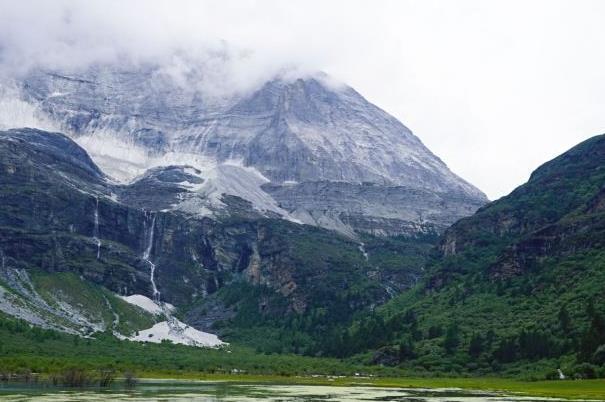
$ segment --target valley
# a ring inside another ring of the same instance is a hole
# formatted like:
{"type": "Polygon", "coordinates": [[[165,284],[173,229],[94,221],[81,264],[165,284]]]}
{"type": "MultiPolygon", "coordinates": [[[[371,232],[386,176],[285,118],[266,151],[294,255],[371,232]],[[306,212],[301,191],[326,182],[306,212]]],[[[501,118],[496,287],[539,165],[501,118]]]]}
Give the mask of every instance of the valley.
{"type": "MultiPolygon", "coordinates": [[[[406,127],[366,101],[351,88],[332,89],[320,80],[271,81],[253,94],[228,102],[212,112],[192,108],[191,98],[165,98],[169,104],[142,103],[132,112],[131,87],[151,92],[136,73],[103,69],[87,71],[88,79],[39,72],[27,81],[24,99],[36,109],[29,117],[51,119],[61,132],[15,127],[0,132],[0,334],[0,367],[7,376],[54,375],[76,367],[86,373],[107,369],[146,376],[191,377],[237,373],[271,376],[271,382],[317,375],[353,376],[359,372],[372,376],[372,384],[383,385],[392,377],[505,377],[518,380],[591,379],[605,376],[605,310],[601,284],[605,282],[603,246],[603,191],[605,184],[605,136],[594,137],[538,168],[527,182],[507,196],[489,203],[482,193],[449,171],[406,127]],[[375,161],[363,162],[364,150],[341,147],[361,140],[343,126],[399,142],[397,155],[388,154],[386,143],[375,142],[372,154],[390,162],[374,169],[375,161]],[[98,105],[98,94],[108,85],[125,94],[98,105]],[[316,124],[342,141],[317,136],[316,124]],[[164,115],[165,107],[185,114],[164,115]],[[126,146],[143,159],[123,153],[126,146]],[[286,157],[273,161],[266,152],[286,157]],[[352,152],[352,159],[333,156],[352,152]],[[228,143],[229,133],[241,143],[228,143]]],[[[579,397],[581,391],[536,391],[534,395],[579,397]]]]}

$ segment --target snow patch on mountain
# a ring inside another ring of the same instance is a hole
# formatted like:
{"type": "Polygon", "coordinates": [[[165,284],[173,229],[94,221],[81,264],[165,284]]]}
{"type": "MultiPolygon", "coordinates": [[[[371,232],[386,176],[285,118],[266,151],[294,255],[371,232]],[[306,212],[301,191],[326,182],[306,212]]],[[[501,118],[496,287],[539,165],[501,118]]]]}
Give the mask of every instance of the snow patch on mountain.
{"type": "Polygon", "coordinates": [[[22,99],[20,90],[11,85],[4,85],[0,84],[0,130],[25,127],[33,128],[37,128],[48,131],[60,131],[60,124],[54,121],[34,103],[25,101],[22,99]]]}
{"type": "Polygon", "coordinates": [[[165,340],[170,341],[176,344],[181,344],[190,346],[215,348],[226,345],[216,335],[197,330],[194,328],[185,324],[178,320],[174,323],[170,323],[166,321],[159,322],[152,327],[148,329],[140,331],[134,336],[127,339],[134,341],[143,342],[160,343],[165,340]]]}
{"type": "Polygon", "coordinates": [[[123,300],[144,310],[150,313],[155,315],[159,315],[163,314],[166,309],[170,312],[173,312],[175,308],[174,306],[168,303],[162,303],[162,306],[146,296],[139,294],[135,294],[128,296],[118,296],[123,300]]]}
{"type": "Polygon", "coordinates": [[[180,165],[185,165],[205,171],[215,168],[218,164],[216,160],[203,155],[172,151],[160,154],[155,154],[134,142],[107,131],[98,131],[91,134],[74,137],[74,141],[86,150],[95,163],[112,179],[116,182],[124,184],[130,183],[150,169],[161,166],[180,165]]]}
{"type": "Polygon", "coordinates": [[[253,167],[247,167],[232,161],[229,162],[217,166],[204,176],[205,181],[198,191],[211,201],[213,205],[224,205],[222,198],[223,194],[235,195],[252,203],[255,208],[260,211],[270,211],[276,213],[285,217],[289,217],[289,213],[279,207],[276,201],[260,187],[270,181],[253,167]]]}
{"type": "Polygon", "coordinates": [[[279,207],[276,201],[260,187],[270,180],[262,175],[256,168],[244,165],[243,160],[228,160],[221,162],[202,155],[180,152],[169,152],[159,155],[153,155],[143,148],[132,142],[124,141],[109,133],[96,133],[75,138],[76,142],[88,151],[92,159],[109,177],[112,181],[123,184],[132,183],[151,169],[164,166],[186,166],[185,173],[204,179],[201,184],[184,181],[178,184],[189,191],[197,194],[197,197],[191,197],[175,204],[171,208],[198,215],[212,215],[215,210],[222,209],[226,206],[222,200],[223,195],[233,195],[250,202],[258,212],[272,212],[292,221],[299,222],[286,211],[279,207]]]}
{"type": "Polygon", "coordinates": [[[225,345],[216,335],[200,331],[182,322],[172,315],[175,310],[174,306],[168,303],[153,300],[146,296],[138,294],[127,296],[118,296],[123,300],[144,310],[156,316],[164,316],[166,320],[157,323],[150,328],[139,331],[134,335],[130,337],[121,337],[132,341],[145,342],[160,343],[165,340],[178,344],[200,347],[217,347],[225,345]]]}

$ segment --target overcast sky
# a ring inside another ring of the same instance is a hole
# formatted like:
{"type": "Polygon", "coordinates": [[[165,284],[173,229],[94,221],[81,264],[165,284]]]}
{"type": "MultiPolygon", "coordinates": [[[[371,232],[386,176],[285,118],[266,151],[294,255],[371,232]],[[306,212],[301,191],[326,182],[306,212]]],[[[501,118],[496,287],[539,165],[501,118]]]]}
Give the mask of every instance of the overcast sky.
{"type": "Polygon", "coordinates": [[[149,1],[52,1],[0,0],[0,72],[19,72],[36,63],[60,66],[118,59],[127,56],[144,59],[163,59],[178,49],[183,53],[204,55],[229,47],[229,85],[244,87],[254,85],[285,65],[298,65],[304,70],[321,70],[354,87],[368,99],[400,119],[458,174],[480,188],[492,199],[500,197],[528,179],[530,172],[542,163],[587,138],[605,131],[605,1],[530,1],[447,0],[385,1],[301,1],[149,1]]]}

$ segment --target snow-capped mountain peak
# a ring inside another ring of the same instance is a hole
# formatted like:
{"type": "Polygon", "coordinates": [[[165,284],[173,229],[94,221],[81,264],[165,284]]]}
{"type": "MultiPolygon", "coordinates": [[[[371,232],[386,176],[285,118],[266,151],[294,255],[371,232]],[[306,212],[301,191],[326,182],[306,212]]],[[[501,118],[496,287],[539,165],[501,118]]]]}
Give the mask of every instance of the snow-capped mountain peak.
{"type": "MultiPolygon", "coordinates": [[[[220,206],[222,194],[234,195],[250,202],[260,211],[264,210],[307,223],[330,227],[352,233],[352,229],[382,233],[406,233],[418,225],[439,229],[472,212],[487,200],[481,192],[451,172],[411,131],[395,118],[366,100],[355,90],[343,84],[336,84],[325,74],[301,77],[286,75],[274,78],[254,90],[218,98],[205,92],[193,81],[204,72],[189,72],[189,85],[174,80],[158,66],[121,67],[98,65],[76,73],[35,70],[14,85],[21,93],[12,103],[33,112],[40,121],[52,124],[73,137],[108,175],[119,181],[131,181],[153,167],[186,164],[200,170],[206,181],[199,189],[200,198],[206,198],[213,206],[220,206]],[[390,199],[377,194],[397,193],[390,199]]],[[[208,213],[208,202],[194,203],[189,199],[185,209],[190,213],[208,213]]]]}

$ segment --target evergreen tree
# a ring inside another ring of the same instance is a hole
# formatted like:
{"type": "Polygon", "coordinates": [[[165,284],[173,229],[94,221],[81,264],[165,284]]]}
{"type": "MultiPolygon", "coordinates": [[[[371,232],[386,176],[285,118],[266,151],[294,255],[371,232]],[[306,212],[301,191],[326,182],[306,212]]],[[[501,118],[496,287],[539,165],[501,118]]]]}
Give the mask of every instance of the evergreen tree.
{"type": "Polygon", "coordinates": [[[460,342],[460,338],[458,326],[456,324],[452,324],[447,329],[443,345],[445,349],[446,353],[451,354],[456,350],[460,342]]]}
{"type": "Polygon", "coordinates": [[[605,320],[602,315],[596,312],[594,309],[586,311],[592,314],[592,317],[590,326],[581,339],[579,355],[580,360],[585,361],[591,361],[595,353],[600,346],[605,344],[605,320]]]}
{"type": "Polygon", "coordinates": [[[493,354],[495,359],[497,359],[499,362],[506,363],[516,360],[517,356],[518,349],[517,344],[515,338],[510,338],[508,339],[502,339],[499,343],[493,354]]]}
{"type": "Polygon", "coordinates": [[[432,325],[434,326],[429,327],[428,332],[428,336],[427,334],[428,339],[433,339],[439,337],[443,335],[443,329],[441,326],[437,325],[432,325]]]}
{"type": "Polygon", "coordinates": [[[561,330],[565,335],[569,335],[569,333],[571,329],[571,319],[565,305],[563,305],[560,309],[558,315],[559,322],[559,326],[561,330]]]}
{"type": "Polygon", "coordinates": [[[530,359],[537,359],[546,357],[557,354],[557,348],[554,341],[552,340],[552,336],[546,333],[533,330],[528,331],[524,330],[520,333],[518,342],[519,346],[519,352],[522,357],[530,359]]]}
{"type": "Polygon", "coordinates": [[[486,345],[486,349],[491,349],[491,348],[493,344],[496,339],[496,335],[494,331],[491,328],[487,333],[485,340],[486,345]]]}
{"type": "Polygon", "coordinates": [[[468,352],[470,356],[476,358],[482,354],[484,345],[484,340],[481,336],[480,334],[474,334],[470,341],[469,348],[468,352]]]}
{"type": "Polygon", "coordinates": [[[416,356],[414,349],[414,345],[412,340],[409,337],[399,343],[399,361],[402,362],[407,360],[414,359],[416,356]]]}

